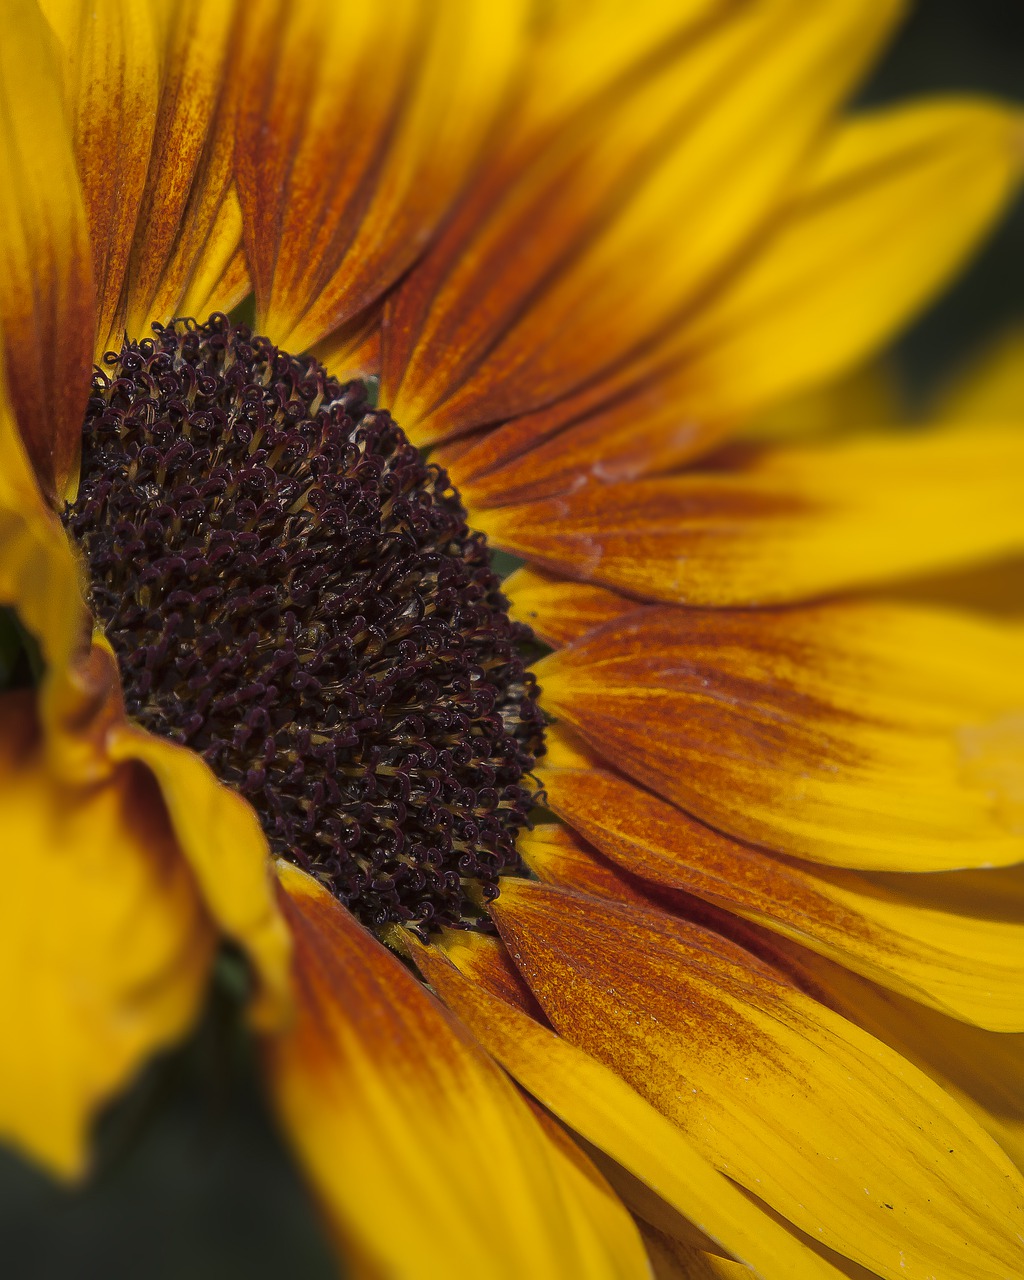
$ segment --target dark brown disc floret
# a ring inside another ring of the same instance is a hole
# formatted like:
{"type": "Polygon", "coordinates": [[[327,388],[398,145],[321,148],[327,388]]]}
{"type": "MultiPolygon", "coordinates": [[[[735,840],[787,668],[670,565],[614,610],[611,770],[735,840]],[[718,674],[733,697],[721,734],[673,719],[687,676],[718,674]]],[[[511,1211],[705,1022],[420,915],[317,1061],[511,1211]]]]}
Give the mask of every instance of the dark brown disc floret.
{"type": "Polygon", "coordinates": [[[483,536],[468,529],[464,510],[443,469],[424,462],[388,413],[369,406],[362,382],[338,383],[313,358],[290,356],[221,315],[204,324],[180,320],[107,356],[95,377],[85,422],[80,488],[63,518],[87,561],[91,606],[119,659],[128,713],[148,729],[198,751],[218,777],[252,802],[275,852],[313,873],[371,929],[399,921],[424,931],[436,925],[487,927],[482,903],[496,896],[499,875],[523,872],[514,844],[534,800],[530,771],[544,744],[536,685],[520,654],[530,630],[510,620],[483,536]]]}

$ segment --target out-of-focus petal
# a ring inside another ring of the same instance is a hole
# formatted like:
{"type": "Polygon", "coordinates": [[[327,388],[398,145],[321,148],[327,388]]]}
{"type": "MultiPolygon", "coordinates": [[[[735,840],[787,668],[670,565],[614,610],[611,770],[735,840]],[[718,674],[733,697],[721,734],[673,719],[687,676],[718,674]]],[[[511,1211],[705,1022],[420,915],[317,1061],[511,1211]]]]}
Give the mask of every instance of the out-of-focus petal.
{"type": "Polygon", "coordinates": [[[546,707],[577,730],[595,751],[626,773],[721,831],[781,852],[834,865],[893,871],[929,871],[1017,863],[1024,854],[1024,660],[1024,631],[943,611],[866,602],[850,602],[781,611],[704,611],[661,608],[635,612],[540,660],[535,667],[546,707]]]}
{"type": "Polygon", "coordinates": [[[295,937],[296,1017],[291,1027],[265,1040],[265,1055],[273,1101],[333,1226],[342,1238],[354,1239],[368,1259],[388,1276],[457,1275],[519,1279],[525,1276],[584,1275],[611,1279],[620,1274],[600,1232],[589,1226],[577,1184],[566,1176],[562,1161],[516,1091],[458,1022],[312,878],[281,862],[282,906],[295,937]]]}
{"type": "Polygon", "coordinates": [[[64,103],[64,86],[52,35],[34,0],[14,0],[6,7],[0,53],[0,272],[0,342],[5,353],[10,400],[41,488],[50,500],[62,499],[77,467],[82,417],[88,395],[95,324],[87,224],[64,103]]]}
{"type": "Polygon", "coordinates": [[[32,692],[2,694],[0,706],[0,811],[3,815],[5,887],[0,904],[0,959],[5,977],[0,986],[0,1012],[5,1046],[0,1058],[0,1132],[59,1175],[76,1176],[85,1170],[90,1125],[98,1107],[128,1082],[147,1057],[184,1033],[199,1009],[216,939],[193,879],[174,844],[157,790],[143,771],[126,766],[101,786],[68,786],[49,770],[32,692]]]}
{"type": "Polygon", "coordinates": [[[704,309],[681,341],[688,382],[687,407],[698,416],[733,417],[836,375],[876,350],[958,268],[1006,206],[1024,170],[1024,115],[985,100],[940,100],[868,113],[839,129],[760,253],[704,309]]]}
{"type": "Polygon", "coordinates": [[[610,1066],[677,1124],[712,1162],[819,1242],[892,1280],[905,1277],[975,1280],[1012,1275],[1023,1261],[1024,1181],[1004,1154],[960,1106],[897,1053],[800,991],[777,980],[763,963],[717,934],[659,912],[601,901],[521,880],[506,880],[491,910],[510,950],[558,1032],[610,1066]]]}
{"type": "Polygon", "coordinates": [[[317,0],[262,0],[247,10],[239,56],[243,83],[238,140],[238,178],[260,330],[292,350],[311,345],[370,305],[414,261],[464,185],[522,61],[529,9],[523,0],[499,0],[483,5],[467,0],[438,5],[420,0],[350,6],[324,5],[317,0]]]}
{"type": "Polygon", "coordinates": [[[931,416],[938,421],[957,423],[1024,423],[1024,329],[1014,328],[1004,334],[952,380],[932,409],[931,416]]]}
{"type": "Polygon", "coordinates": [[[720,606],[784,603],[974,563],[1024,550],[1024,432],[1017,426],[943,429],[920,434],[879,434],[825,444],[761,449],[735,470],[690,471],[671,477],[614,485],[592,484],[564,497],[492,510],[473,509],[473,521],[498,546],[567,576],[587,578],[627,593],[670,602],[720,606]]]}
{"type": "Polygon", "coordinates": [[[837,1271],[806,1248],[704,1160],[681,1132],[624,1080],[593,1057],[465,978],[441,953],[412,941],[413,955],[424,976],[467,1025],[483,1046],[541,1103],[584,1138],[625,1167],[727,1251],[747,1262],[754,1274],[764,1280],[837,1280],[837,1271]]]}

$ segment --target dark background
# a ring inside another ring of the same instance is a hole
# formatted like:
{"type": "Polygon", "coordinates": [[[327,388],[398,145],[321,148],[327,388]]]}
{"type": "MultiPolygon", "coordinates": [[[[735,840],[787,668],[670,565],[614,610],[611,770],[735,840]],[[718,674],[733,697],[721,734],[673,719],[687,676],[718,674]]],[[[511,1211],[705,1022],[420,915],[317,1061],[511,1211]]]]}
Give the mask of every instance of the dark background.
{"type": "MultiPolygon", "coordinates": [[[[186,1048],[151,1068],[142,1082],[103,1119],[98,1174],[87,1189],[74,1195],[55,1188],[46,1177],[0,1149],[0,1273],[10,1280],[314,1280],[335,1274],[313,1211],[261,1104],[257,1080],[237,1025],[237,1005],[228,981],[218,984],[205,1025],[186,1048]]],[[[1024,99],[1024,48],[1020,0],[922,0],[862,97],[875,103],[929,91],[981,90],[1024,99]]],[[[1017,208],[967,273],[900,341],[895,356],[910,385],[920,391],[941,380],[1024,310],[1024,210],[1017,208]]]]}

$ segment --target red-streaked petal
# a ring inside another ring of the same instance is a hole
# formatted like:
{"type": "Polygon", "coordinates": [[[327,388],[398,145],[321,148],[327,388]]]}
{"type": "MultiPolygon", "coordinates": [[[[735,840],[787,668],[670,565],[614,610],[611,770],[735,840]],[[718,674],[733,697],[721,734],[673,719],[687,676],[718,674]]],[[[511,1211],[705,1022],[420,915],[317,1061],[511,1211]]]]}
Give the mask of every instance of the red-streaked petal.
{"type": "Polygon", "coordinates": [[[625,1081],[594,1058],[466,978],[441,953],[410,940],[411,951],[425,977],[494,1057],[532,1094],[567,1125],[634,1174],[721,1247],[747,1262],[754,1274],[764,1280],[837,1280],[838,1272],[807,1249],[703,1159],[681,1132],[625,1081]]]}
{"type": "Polygon", "coordinates": [[[704,24],[667,43],[655,59],[523,152],[528,163],[509,164],[499,145],[472,198],[423,264],[400,288],[385,330],[383,397],[419,442],[430,442],[534,409],[571,392],[657,336],[758,229],[795,176],[832,111],[892,26],[897,4],[841,0],[810,8],[796,0],[761,0],[740,8],[723,7],[704,24]]]}
{"type": "Polygon", "coordinates": [[[632,595],[693,605],[742,606],[785,603],[979,562],[1024,550],[1024,440],[1019,429],[1009,426],[947,429],[907,435],[884,434],[804,447],[766,449],[734,471],[693,471],[670,477],[613,485],[594,484],[559,498],[494,510],[473,509],[474,521],[496,545],[572,578],[586,578],[632,595]]]}
{"type": "Polygon", "coordinates": [[[524,0],[496,0],[483,6],[467,0],[440,5],[422,0],[353,6],[322,5],[318,0],[264,1],[247,10],[239,59],[243,84],[238,140],[238,178],[257,304],[257,327],[291,350],[310,346],[371,305],[415,259],[466,182],[522,58],[528,15],[524,0]]]}
{"type": "Polygon", "coordinates": [[[10,400],[41,488],[50,500],[62,500],[76,470],[82,418],[88,396],[95,323],[87,222],[65,110],[63,77],[51,33],[34,0],[11,0],[4,13],[4,37],[0,45],[0,235],[0,344],[5,352],[10,400]]]}
{"type": "Polygon", "coordinates": [[[611,1278],[617,1274],[597,1231],[589,1230],[583,1205],[526,1104],[462,1026],[312,878],[281,862],[282,906],[295,938],[296,1017],[292,1026],[263,1042],[274,1105],[336,1232],[352,1240],[382,1273],[400,1278],[428,1275],[494,1276],[515,1280],[534,1275],[582,1275],[611,1278]]]}
{"type": "Polygon", "coordinates": [[[98,295],[97,360],[107,349],[120,349],[126,327],[132,337],[145,337],[152,320],[167,321],[187,303],[227,307],[237,300],[236,289],[218,285],[240,242],[241,224],[237,204],[229,194],[233,145],[233,102],[226,75],[236,6],[234,1],[181,0],[172,7],[112,0],[42,0],[63,56],[64,80],[88,217],[98,295]]]}
{"type": "Polygon", "coordinates": [[[930,1080],[883,1044],[791,986],[778,982],[737,945],[663,913],[582,897],[522,880],[506,880],[491,910],[507,944],[558,1032],[616,1070],[686,1132],[712,1162],[816,1240],[888,1278],[943,1276],[963,1280],[1010,1275],[1023,1261],[1024,1179],[970,1116],[930,1080]]]}
{"type": "Polygon", "coordinates": [[[1024,631],[949,612],[869,602],[851,602],[779,611],[710,611],[661,608],[635,612],[542,659],[535,667],[546,707],[577,730],[594,750],[631,776],[721,831],[784,853],[840,866],[899,871],[928,871],[1010,864],[1024,858],[1024,814],[1020,762],[1024,755],[1024,631]]]}
{"type": "MultiPolygon", "coordinates": [[[[817,867],[769,853],[720,834],[665,801],[594,762],[584,768],[543,767],[539,771],[548,806],[615,863],[644,880],[690,893],[777,931],[881,983],[965,1021],[996,1031],[1024,1031],[1024,921],[996,917],[1001,898],[998,874],[988,893],[988,906],[956,902],[958,872],[941,877],[948,885],[948,904],[941,906],[921,892],[935,877],[900,876],[874,877],[817,867]]],[[[548,829],[541,827],[523,836],[526,856],[548,829]]]]}

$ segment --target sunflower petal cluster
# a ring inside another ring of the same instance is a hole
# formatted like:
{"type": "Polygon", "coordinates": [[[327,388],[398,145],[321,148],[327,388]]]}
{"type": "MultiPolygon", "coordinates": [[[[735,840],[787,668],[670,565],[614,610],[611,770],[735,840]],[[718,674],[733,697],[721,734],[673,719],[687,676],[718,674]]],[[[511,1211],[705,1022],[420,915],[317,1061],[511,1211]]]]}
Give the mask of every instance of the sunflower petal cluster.
{"type": "Polygon", "coordinates": [[[1024,628],[985,604],[1013,587],[1024,542],[1024,397],[1006,358],[959,388],[933,423],[895,432],[878,402],[846,379],[942,288],[1004,210],[1024,169],[1024,115],[999,101],[950,95],[867,111],[845,106],[900,17],[898,0],[551,0],[398,0],[394,3],[8,0],[0,35],[0,597],[42,654],[39,682],[0,694],[0,807],[5,888],[0,907],[0,1135],[58,1176],[85,1174],[96,1112],[196,1022],[221,941],[240,948],[252,974],[249,1014],[271,1102],[351,1274],[372,1276],[893,1278],[1004,1279],[1024,1272],[1024,628]],[[83,563],[59,516],[76,494],[93,364],[176,317],[228,312],[251,296],[255,331],[288,352],[313,354],[335,377],[376,379],[378,402],[449,474],[477,531],[524,563],[503,584],[513,614],[550,647],[532,666],[549,726],[537,777],[547,806],[518,847],[530,875],[506,876],[486,910],[494,929],[368,930],[314,877],[271,854],[258,813],[189,749],[127,715],[116,654],[87,607],[83,563]]]}

